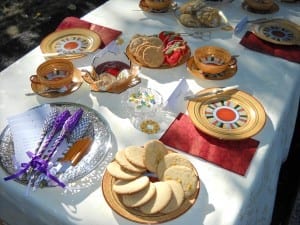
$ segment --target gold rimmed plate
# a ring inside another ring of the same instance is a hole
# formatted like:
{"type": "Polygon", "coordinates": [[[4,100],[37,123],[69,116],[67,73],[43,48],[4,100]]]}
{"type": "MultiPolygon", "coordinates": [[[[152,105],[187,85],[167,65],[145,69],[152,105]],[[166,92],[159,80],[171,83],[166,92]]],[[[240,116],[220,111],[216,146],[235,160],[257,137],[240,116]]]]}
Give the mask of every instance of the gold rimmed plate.
{"type": "Polygon", "coordinates": [[[187,107],[189,115],[192,121],[197,128],[207,134],[220,139],[229,140],[239,140],[249,138],[257,134],[264,127],[266,120],[266,114],[264,109],[260,102],[248,93],[240,90],[232,90],[221,94],[202,98],[197,101],[189,101],[187,107]]]}
{"type": "Polygon", "coordinates": [[[263,23],[255,24],[252,27],[252,31],[253,31],[255,35],[264,40],[275,44],[286,45],[300,45],[300,30],[299,26],[288,20],[282,19],[274,19],[263,23]]]}
{"type": "Polygon", "coordinates": [[[68,95],[74,92],[79,89],[83,81],[81,76],[81,72],[79,69],[75,68],[72,80],[72,82],[68,85],[59,89],[53,89],[49,90],[48,87],[42,84],[34,83],[32,81],[31,86],[31,87],[34,93],[43,97],[52,98],[64,96],[68,95]]]}
{"type": "Polygon", "coordinates": [[[237,63],[235,59],[235,62],[231,63],[230,64],[226,70],[220,73],[214,74],[205,73],[198,68],[194,61],[194,57],[192,55],[187,62],[186,66],[189,73],[196,77],[201,79],[212,80],[221,80],[228,79],[235,75],[237,71],[237,63]]]}
{"type": "Polygon", "coordinates": [[[176,210],[172,212],[167,214],[159,213],[149,215],[143,213],[137,209],[124,206],[121,201],[119,196],[112,190],[112,186],[116,179],[110,175],[106,170],[102,180],[102,191],[105,199],[108,204],[116,213],[125,218],[134,222],[141,224],[158,224],[172,220],[177,218],[183,214],[193,206],[198,196],[200,189],[200,180],[197,172],[195,168],[194,169],[198,179],[197,189],[194,194],[187,199],[185,199],[181,206],[176,210]]]}
{"type": "Polygon", "coordinates": [[[82,57],[86,55],[86,53],[93,52],[98,49],[101,43],[101,40],[98,34],[88,29],[78,28],[69,28],[71,29],[66,29],[54,32],[45,37],[42,41],[40,45],[41,51],[46,55],[50,55],[54,53],[55,57],[67,58],[69,59],[82,57]]]}

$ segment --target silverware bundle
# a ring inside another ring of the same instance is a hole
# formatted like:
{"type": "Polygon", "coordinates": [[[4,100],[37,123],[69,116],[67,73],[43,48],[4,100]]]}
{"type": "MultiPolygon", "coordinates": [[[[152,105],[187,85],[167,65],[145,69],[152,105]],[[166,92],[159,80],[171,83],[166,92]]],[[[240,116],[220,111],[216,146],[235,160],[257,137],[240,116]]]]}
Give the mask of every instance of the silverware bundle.
{"type": "MultiPolygon", "coordinates": [[[[38,142],[36,147],[33,152],[27,152],[27,155],[32,159],[26,163],[22,163],[22,168],[14,174],[4,178],[7,182],[7,180],[15,179],[22,175],[26,175],[28,182],[28,187],[35,187],[39,186],[41,181],[45,178],[48,180],[51,180],[60,186],[65,188],[65,184],[58,179],[55,175],[51,174],[50,170],[52,166],[51,160],[57,151],[58,148],[61,144],[65,138],[69,138],[74,141],[76,138],[75,136],[79,134],[82,135],[82,132],[77,130],[81,128],[76,129],[79,124],[83,115],[83,109],[79,108],[72,115],[69,110],[65,110],[60,113],[54,108],[48,115],[43,125],[41,136],[38,142]],[[75,129],[76,133],[72,136],[72,134],[75,129]]],[[[87,124],[85,120],[81,120],[86,124],[87,124]]]]}
{"type": "Polygon", "coordinates": [[[196,94],[187,96],[184,97],[184,100],[192,101],[196,101],[199,100],[204,97],[208,97],[221,94],[231,90],[234,90],[238,88],[238,85],[233,85],[235,86],[221,87],[215,88],[209,91],[200,92],[196,94]]]}

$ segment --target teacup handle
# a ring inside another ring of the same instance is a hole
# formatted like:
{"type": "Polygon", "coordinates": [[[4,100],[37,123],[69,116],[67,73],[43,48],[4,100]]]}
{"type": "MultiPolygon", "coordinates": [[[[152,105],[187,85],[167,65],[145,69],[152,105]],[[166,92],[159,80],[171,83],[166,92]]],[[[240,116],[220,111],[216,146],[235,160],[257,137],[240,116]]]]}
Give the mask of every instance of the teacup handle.
{"type": "Polygon", "coordinates": [[[30,77],[30,81],[33,83],[37,84],[41,84],[42,83],[38,80],[38,76],[36,75],[31,75],[30,77]]]}

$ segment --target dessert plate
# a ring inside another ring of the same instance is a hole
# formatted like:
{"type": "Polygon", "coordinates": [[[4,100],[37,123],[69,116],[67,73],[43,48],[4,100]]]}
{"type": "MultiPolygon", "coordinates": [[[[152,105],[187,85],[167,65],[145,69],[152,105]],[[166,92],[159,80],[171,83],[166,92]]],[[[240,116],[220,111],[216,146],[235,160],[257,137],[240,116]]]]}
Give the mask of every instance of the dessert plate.
{"type": "MultiPolygon", "coordinates": [[[[107,156],[110,149],[112,136],[110,128],[108,124],[104,118],[97,112],[83,105],[72,103],[51,103],[50,106],[56,108],[61,111],[68,109],[71,113],[81,108],[83,109],[87,119],[93,124],[92,129],[87,132],[87,135],[93,137],[93,142],[91,146],[89,151],[76,166],[71,166],[63,173],[59,175],[58,179],[66,183],[71,183],[76,181],[82,178],[88,174],[93,170],[101,163],[105,160],[107,156]]],[[[15,159],[15,155],[14,144],[11,131],[9,126],[6,126],[2,132],[0,136],[0,165],[9,175],[13,174],[17,172],[14,161],[15,159]]],[[[21,176],[15,180],[25,185],[28,183],[28,179],[24,176],[21,176]]],[[[45,186],[51,187],[57,184],[49,183],[45,186]]],[[[41,107],[44,105],[41,105],[36,107],[41,107]]],[[[36,109],[35,108],[29,109],[31,110],[36,109]]]]}
{"type": "Polygon", "coordinates": [[[221,94],[201,98],[197,101],[189,101],[187,107],[189,115],[192,121],[197,128],[207,134],[220,139],[229,140],[236,140],[245,139],[253,136],[259,132],[264,127],[266,120],[266,114],[261,103],[248,93],[238,90],[232,90],[221,94]]]}
{"type": "Polygon", "coordinates": [[[88,52],[93,52],[98,49],[101,43],[101,40],[98,34],[88,29],[78,28],[71,28],[63,30],[59,31],[56,31],[50,34],[41,41],[40,47],[42,51],[45,55],[53,53],[55,57],[68,58],[68,59],[77,58],[85,56],[88,52]]]}
{"type": "Polygon", "coordinates": [[[79,89],[82,83],[81,72],[79,69],[75,68],[72,80],[72,84],[71,82],[68,86],[63,87],[59,89],[48,89],[48,87],[42,84],[34,83],[32,81],[31,86],[33,93],[34,93],[43,97],[50,98],[52,98],[64,96],[68,95],[74,92],[79,89]]]}
{"type": "Polygon", "coordinates": [[[299,26],[293,23],[288,20],[282,19],[274,19],[260,24],[255,24],[252,26],[252,30],[255,35],[264,40],[275,44],[286,45],[300,45],[300,31],[299,26]]]}
{"type": "Polygon", "coordinates": [[[196,201],[200,190],[200,179],[195,168],[194,170],[198,178],[197,189],[194,194],[187,199],[185,199],[181,206],[176,210],[172,212],[167,214],[160,213],[150,214],[152,215],[142,213],[142,212],[134,208],[130,208],[123,205],[121,201],[119,196],[112,190],[112,186],[116,179],[110,175],[107,171],[105,171],[102,182],[102,191],[105,199],[109,206],[117,213],[121,216],[127,219],[140,224],[160,224],[164,222],[172,220],[180,216],[190,209],[196,201]]]}

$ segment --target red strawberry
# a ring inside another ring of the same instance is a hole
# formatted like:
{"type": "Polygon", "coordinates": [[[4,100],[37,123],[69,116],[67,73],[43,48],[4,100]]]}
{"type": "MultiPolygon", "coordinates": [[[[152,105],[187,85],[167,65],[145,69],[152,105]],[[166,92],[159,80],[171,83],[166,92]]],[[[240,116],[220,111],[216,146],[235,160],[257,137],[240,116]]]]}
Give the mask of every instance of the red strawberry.
{"type": "Polygon", "coordinates": [[[176,49],[178,50],[174,50],[171,54],[166,54],[165,57],[165,62],[171,66],[174,66],[178,64],[178,63],[181,59],[183,55],[181,50],[180,49],[176,49]]]}
{"type": "Polygon", "coordinates": [[[183,39],[180,35],[176,34],[172,34],[174,35],[169,35],[168,37],[164,39],[163,44],[164,42],[164,46],[167,46],[170,42],[179,41],[183,41],[183,39]]]}
{"type": "Polygon", "coordinates": [[[184,41],[178,40],[174,40],[169,42],[168,43],[165,47],[163,51],[165,52],[163,53],[170,54],[173,50],[180,49],[184,50],[186,47],[186,43],[185,45],[184,41]]]}
{"type": "Polygon", "coordinates": [[[163,31],[159,33],[158,37],[163,41],[166,39],[164,38],[166,38],[170,35],[174,34],[174,32],[170,31],[163,31]]]}

